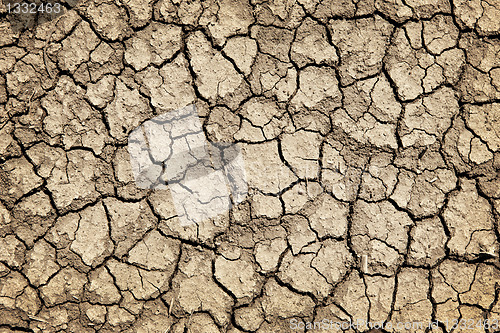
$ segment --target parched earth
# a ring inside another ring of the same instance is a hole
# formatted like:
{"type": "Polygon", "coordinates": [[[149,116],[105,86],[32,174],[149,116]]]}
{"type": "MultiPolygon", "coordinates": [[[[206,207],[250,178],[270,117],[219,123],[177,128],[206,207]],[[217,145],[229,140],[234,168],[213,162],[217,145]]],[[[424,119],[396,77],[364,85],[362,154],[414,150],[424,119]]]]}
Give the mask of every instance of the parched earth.
{"type": "MultiPolygon", "coordinates": [[[[96,0],[84,2],[52,21],[27,30],[12,30],[3,6],[0,34],[0,332],[320,332],[320,327],[305,329],[307,323],[324,321],[342,323],[361,321],[400,323],[424,322],[425,326],[406,329],[385,326],[386,332],[426,331],[429,320],[440,324],[432,331],[493,332],[500,330],[500,259],[500,0],[462,0],[309,0],[265,1],[96,0]],[[208,140],[237,143],[244,155],[249,192],[244,201],[216,218],[186,227],[180,226],[169,190],[143,190],[135,185],[126,141],[129,133],[143,122],[160,114],[192,104],[197,107],[208,140]]],[[[349,326],[344,331],[366,331],[369,326],[349,326]]]]}

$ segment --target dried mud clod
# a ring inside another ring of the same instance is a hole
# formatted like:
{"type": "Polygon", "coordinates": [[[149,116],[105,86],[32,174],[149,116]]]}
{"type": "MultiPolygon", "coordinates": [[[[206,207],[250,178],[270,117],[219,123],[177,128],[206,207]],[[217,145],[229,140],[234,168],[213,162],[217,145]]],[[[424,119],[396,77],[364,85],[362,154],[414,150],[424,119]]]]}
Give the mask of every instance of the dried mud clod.
{"type": "MultiPolygon", "coordinates": [[[[62,14],[43,18],[9,15],[5,0],[0,5],[0,332],[289,332],[294,324],[319,321],[424,322],[440,321],[439,330],[450,333],[454,321],[466,320],[478,332],[494,332],[500,317],[499,289],[500,193],[500,4],[499,0],[359,1],[250,1],[98,0],[62,3],[62,14]],[[170,190],[143,190],[135,184],[126,142],[131,131],[150,118],[195,103],[209,141],[236,143],[243,154],[249,191],[245,200],[220,216],[189,226],[180,226],[170,190]]],[[[424,332],[418,325],[409,331],[424,332]]]]}

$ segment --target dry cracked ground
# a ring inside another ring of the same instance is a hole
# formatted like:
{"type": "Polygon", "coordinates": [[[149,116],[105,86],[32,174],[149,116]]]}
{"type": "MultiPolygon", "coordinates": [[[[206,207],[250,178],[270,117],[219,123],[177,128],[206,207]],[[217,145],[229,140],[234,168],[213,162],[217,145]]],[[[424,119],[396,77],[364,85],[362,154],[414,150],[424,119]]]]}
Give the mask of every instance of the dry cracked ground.
{"type": "MultiPolygon", "coordinates": [[[[344,322],[360,320],[393,322],[440,321],[436,331],[496,332],[500,318],[499,222],[500,208],[500,6],[499,0],[357,0],[325,1],[313,0],[261,1],[99,0],[84,2],[53,21],[25,31],[11,29],[4,9],[0,32],[0,332],[261,332],[322,331],[291,324],[328,320],[344,322]],[[223,215],[186,228],[179,225],[169,190],[142,190],[135,185],[127,148],[127,134],[147,119],[195,103],[210,141],[236,142],[244,154],[249,190],[246,200],[223,215]]],[[[407,330],[392,328],[386,332],[426,331],[417,327],[407,330]]]]}

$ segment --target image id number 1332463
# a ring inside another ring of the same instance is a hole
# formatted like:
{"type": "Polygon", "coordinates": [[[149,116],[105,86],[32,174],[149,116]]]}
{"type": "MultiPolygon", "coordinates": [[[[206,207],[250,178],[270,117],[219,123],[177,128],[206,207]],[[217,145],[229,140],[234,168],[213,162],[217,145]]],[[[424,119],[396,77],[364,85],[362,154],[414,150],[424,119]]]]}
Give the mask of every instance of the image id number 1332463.
{"type": "Polygon", "coordinates": [[[18,2],[14,3],[7,3],[6,5],[8,13],[17,14],[30,14],[45,13],[49,14],[53,13],[56,14],[60,13],[62,9],[60,3],[43,3],[39,4],[32,2],[18,2]]]}

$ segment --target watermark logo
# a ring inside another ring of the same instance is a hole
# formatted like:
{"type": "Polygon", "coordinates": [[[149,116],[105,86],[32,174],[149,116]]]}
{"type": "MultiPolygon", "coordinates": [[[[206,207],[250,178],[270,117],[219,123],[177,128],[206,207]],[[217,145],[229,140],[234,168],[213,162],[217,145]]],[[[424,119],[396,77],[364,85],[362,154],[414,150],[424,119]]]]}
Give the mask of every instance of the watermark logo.
{"type": "Polygon", "coordinates": [[[247,196],[248,190],[245,173],[244,162],[240,149],[237,145],[229,143],[209,143],[205,135],[194,104],[186,107],[160,115],[145,122],[130,133],[128,140],[128,148],[132,170],[135,178],[136,185],[141,188],[159,190],[166,189],[167,184],[171,193],[177,214],[181,225],[186,226],[214,217],[229,210],[233,204],[238,204],[247,196]]]}

